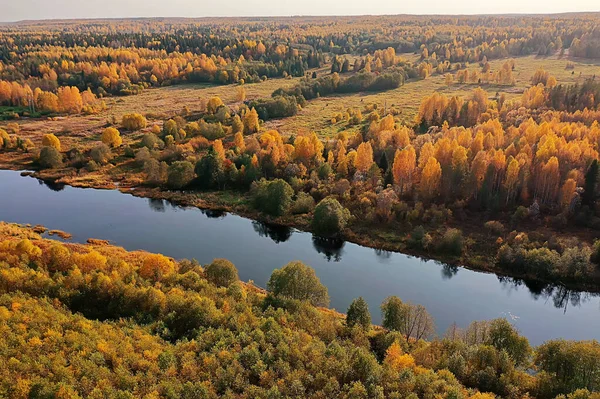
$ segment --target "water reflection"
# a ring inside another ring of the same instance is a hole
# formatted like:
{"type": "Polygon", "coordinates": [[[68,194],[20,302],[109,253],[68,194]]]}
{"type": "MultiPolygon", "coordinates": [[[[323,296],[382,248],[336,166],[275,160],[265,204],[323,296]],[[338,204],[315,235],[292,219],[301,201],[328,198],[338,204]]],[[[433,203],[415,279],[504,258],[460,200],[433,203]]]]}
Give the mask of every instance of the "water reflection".
{"type": "Polygon", "coordinates": [[[47,187],[51,190],[57,192],[64,190],[65,186],[65,184],[48,181],[47,182],[40,179],[38,179],[39,184],[47,187]]]}
{"type": "Polygon", "coordinates": [[[551,302],[555,308],[563,310],[563,314],[567,312],[569,305],[573,307],[578,307],[596,297],[600,297],[600,294],[594,293],[574,291],[560,285],[547,284],[537,281],[521,279],[503,276],[497,276],[503,288],[507,290],[512,290],[521,287],[526,287],[529,291],[533,299],[538,300],[542,299],[547,302],[551,302]]]}
{"type": "Polygon", "coordinates": [[[220,219],[224,218],[227,214],[227,212],[222,210],[221,210],[201,209],[201,212],[209,218],[214,219],[220,219]]]}
{"type": "Polygon", "coordinates": [[[254,230],[262,237],[267,237],[271,239],[276,243],[281,243],[289,240],[291,236],[293,231],[290,227],[273,224],[257,221],[252,221],[252,225],[254,230]]]}
{"type": "Polygon", "coordinates": [[[374,249],[375,254],[377,258],[380,262],[387,263],[391,260],[392,254],[392,252],[386,250],[380,249],[374,249]]]}
{"type": "Polygon", "coordinates": [[[149,198],[148,201],[149,206],[152,211],[157,212],[163,213],[166,211],[165,202],[163,199],[159,199],[149,198]]]}
{"type": "Polygon", "coordinates": [[[345,241],[339,239],[331,238],[326,238],[320,237],[313,235],[312,238],[313,246],[318,253],[323,254],[327,261],[331,261],[338,262],[342,259],[343,249],[345,245],[345,241]]]}
{"type": "Polygon", "coordinates": [[[446,264],[442,264],[441,267],[441,275],[444,280],[449,280],[453,277],[458,273],[459,267],[455,265],[446,264]]]}

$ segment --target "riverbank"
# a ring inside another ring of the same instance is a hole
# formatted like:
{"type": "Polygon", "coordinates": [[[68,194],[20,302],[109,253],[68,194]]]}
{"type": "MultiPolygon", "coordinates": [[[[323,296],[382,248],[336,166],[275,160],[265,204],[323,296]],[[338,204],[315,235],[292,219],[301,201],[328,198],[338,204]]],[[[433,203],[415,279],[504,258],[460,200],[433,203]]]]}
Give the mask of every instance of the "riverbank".
{"type": "MultiPolygon", "coordinates": [[[[570,290],[596,293],[600,292],[600,276],[596,271],[590,279],[573,281],[565,279],[555,280],[529,274],[505,270],[496,264],[496,254],[499,247],[497,238],[483,231],[482,223],[478,226],[466,223],[452,223],[445,227],[460,228],[464,235],[465,249],[460,257],[416,249],[408,245],[410,230],[393,229],[355,220],[343,233],[344,240],[353,243],[378,250],[400,253],[446,264],[453,268],[461,267],[478,272],[493,273],[499,277],[520,280],[536,286],[558,285],[570,290]]],[[[142,181],[135,174],[111,173],[77,175],[65,173],[61,170],[37,171],[30,171],[23,173],[53,184],[63,184],[79,188],[109,189],[118,190],[122,193],[144,198],[163,200],[182,206],[232,213],[256,221],[292,228],[310,233],[310,215],[289,215],[275,218],[261,213],[252,208],[248,196],[236,191],[190,192],[163,190],[159,188],[142,186],[142,181]]],[[[4,164],[2,168],[20,171],[22,168],[4,164]]]]}

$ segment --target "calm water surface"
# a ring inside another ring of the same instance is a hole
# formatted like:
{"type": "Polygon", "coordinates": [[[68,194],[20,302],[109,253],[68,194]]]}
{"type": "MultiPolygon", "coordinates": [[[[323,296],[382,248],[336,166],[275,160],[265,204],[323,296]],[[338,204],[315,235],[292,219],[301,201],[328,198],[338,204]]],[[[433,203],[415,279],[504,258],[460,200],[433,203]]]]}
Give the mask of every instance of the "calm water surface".
{"type": "Polygon", "coordinates": [[[506,317],[535,345],[552,338],[583,339],[600,339],[600,297],[586,293],[569,291],[559,287],[546,287],[428,261],[401,254],[375,250],[350,243],[334,245],[314,239],[311,234],[291,229],[267,225],[234,215],[175,206],[167,202],[134,197],[115,191],[49,186],[33,178],[20,176],[19,172],[0,170],[0,220],[20,223],[41,224],[51,229],[59,229],[73,234],[73,241],[84,242],[89,238],[106,239],[129,250],[141,249],[161,253],[176,258],[195,258],[203,265],[218,257],[228,258],[238,267],[241,280],[252,280],[259,286],[265,286],[272,271],[293,260],[300,260],[314,268],[321,281],[328,287],[332,307],[344,312],[354,297],[363,296],[369,303],[374,322],[381,322],[379,305],[388,295],[396,295],[406,301],[423,304],[435,318],[438,332],[442,333],[454,322],[463,327],[476,320],[506,317]]]}

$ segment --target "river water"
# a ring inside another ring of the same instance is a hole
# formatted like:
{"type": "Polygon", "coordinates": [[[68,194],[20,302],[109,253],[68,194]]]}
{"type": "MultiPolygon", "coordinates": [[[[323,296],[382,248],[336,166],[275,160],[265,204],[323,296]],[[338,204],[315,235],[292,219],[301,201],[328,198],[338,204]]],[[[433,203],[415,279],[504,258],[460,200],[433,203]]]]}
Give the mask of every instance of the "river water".
{"type": "Polygon", "coordinates": [[[313,267],[321,280],[328,288],[331,299],[331,307],[345,312],[352,299],[362,295],[369,304],[374,323],[381,320],[379,306],[387,296],[396,295],[403,300],[424,305],[434,317],[438,333],[442,334],[454,322],[463,327],[476,320],[506,317],[535,345],[552,338],[581,339],[600,339],[600,297],[582,292],[568,291],[561,287],[545,286],[450,266],[397,253],[376,250],[351,243],[332,244],[315,239],[311,234],[284,227],[266,225],[235,215],[177,206],[164,201],[140,198],[110,190],[84,189],[49,185],[30,177],[21,177],[18,171],[0,171],[0,221],[37,224],[71,233],[75,242],[84,242],[89,238],[104,239],[130,250],[144,250],[161,253],[179,259],[195,259],[204,265],[216,258],[227,258],[236,265],[243,281],[251,280],[264,288],[272,271],[293,260],[299,260],[313,267]]]}

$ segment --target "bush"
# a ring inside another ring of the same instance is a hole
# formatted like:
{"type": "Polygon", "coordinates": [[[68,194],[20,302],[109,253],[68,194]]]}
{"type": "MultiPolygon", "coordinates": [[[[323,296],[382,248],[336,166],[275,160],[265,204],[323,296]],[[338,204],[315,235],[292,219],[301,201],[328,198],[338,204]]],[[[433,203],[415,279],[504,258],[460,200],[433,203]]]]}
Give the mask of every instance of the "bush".
{"type": "Polygon", "coordinates": [[[142,115],[138,113],[132,113],[126,114],[122,117],[122,125],[125,129],[133,131],[142,129],[146,127],[147,123],[146,118],[142,115]]]}
{"type": "Polygon", "coordinates": [[[233,263],[225,259],[215,259],[212,263],[205,267],[204,272],[206,279],[210,282],[214,284],[219,287],[228,287],[235,282],[239,280],[238,273],[236,268],[233,263]]]}
{"type": "Polygon", "coordinates": [[[160,148],[164,146],[164,144],[160,138],[154,134],[152,133],[148,133],[144,134],[141,140],[141,145],[149,149],[150,150],[152,150],[156,148],[160,148]]]}
{"type": "Polygon", "coordinates": [[[293,189],[288,183],[281,179],[277,179],[270,181],[262,179],[258,182],[253,183],[251,190],[253,194],[255,208],[261,211],[274,216],[280,216],[287,213],[292,203],[292,197],[294,193],[293,189]]]}
{"type": "Polygon", "coordinates": [[[312,268],[298,261],[294,261],[289,263],[281,269],[275,269],[272,274],[267,285],[269,291],[276,296],[310,302],[313,306],[328,306],[329,302],[329,298],[327,288],[322,284],[312,268]]]}
{"type": "Polygon", "coordinates": [[[42,140],[42,144],[43,146],[47,146],[55,148],[57,151],[61,151],[61,144],[59,139],[53,134],[47,134],[43,136],[42,140]]]}
{"type": "Polygon", "coordinates": [[[97,145],[91,150],[90,155],[93,161],[97,162],[97,163],[102,165],[108,163],[112,158],[112,154],[110,148],[106,144],[102,143],[97,145]]]}
{"type": "Polygon", "coordinates": [[[38,161],[41,167],[45,169],[50,169],[57,168],[62,166],[62,156],[60,152],[54,147],[46,146],[41,149],[38,161]]]}
{"type": "Polygon", "coordinates": [[[175,189],[179,189],[183,188],[189,184],[193,180],[195,176],[194,170],[194,166],[190,162],[186,161],[179,161],[169,165],[167,172],[167,182],[168,186],[175,189]]]}
{"type": "Polygon", "coordinates": [[[346,226],[351,216],[349,211],[345,208],[335,199],[331,197],[328,197],[323,200],[316,206],[311,226],[315,234],[323,236],[331,236],[340,234],[346,226]]]}
{"type": "Polygon", "coordinates": [[[503,234],[504,230],[504,226],[501,222],[493,220],[489,221],[484,224],[485,229],[489,232],[490,236],[492,234],[499,236],[503,234]]]}
{"type": "Polygon", "coordinates": [[[294,214],[304,214],[309,213],[313,210],[315,206],[315,202],[313,198],[310,194],[303,192],[299,192],[297,197],[292,206],[291,211],[294,214]]]}
{"type": "Polygon", "coordinates": [[[101,139],[102,143],[106,145],[114,148],[115,147],[119,147],[122,143],[122,139],[118,130],[112,127],[108,127],[103,131],[101,139]]]}
{"type": "Polygon", "coordinates": [[[463,236],[461,231],[457,229],[448,229],[444,234],[442,238],[437,247],[438,251],[444,253],[458,256],[462,254],[463,248],[463,236]]]}

